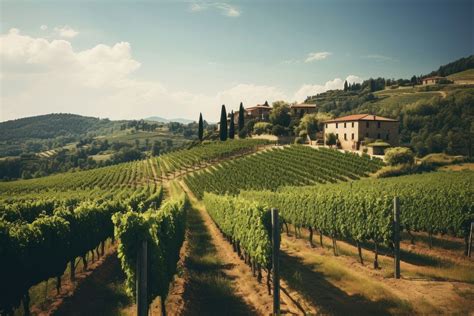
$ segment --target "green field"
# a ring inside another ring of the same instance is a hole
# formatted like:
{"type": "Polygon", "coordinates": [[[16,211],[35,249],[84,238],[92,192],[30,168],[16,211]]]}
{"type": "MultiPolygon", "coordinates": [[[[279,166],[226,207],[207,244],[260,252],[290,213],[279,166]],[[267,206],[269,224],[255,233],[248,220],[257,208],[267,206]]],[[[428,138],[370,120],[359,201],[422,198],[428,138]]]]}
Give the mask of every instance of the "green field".
{"type": "Polygon", "coordinates": [[[450,80],[463,81],[470,81],[474,82],[474,69],[470,69],[450,75],[447,78],[450,80]]]}

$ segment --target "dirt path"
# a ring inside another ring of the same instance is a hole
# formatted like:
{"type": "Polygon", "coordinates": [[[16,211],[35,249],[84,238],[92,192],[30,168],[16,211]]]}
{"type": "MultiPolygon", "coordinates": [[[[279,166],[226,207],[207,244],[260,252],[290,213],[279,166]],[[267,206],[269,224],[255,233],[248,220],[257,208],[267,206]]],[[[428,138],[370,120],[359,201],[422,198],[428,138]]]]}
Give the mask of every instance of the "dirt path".
{"type": "MultiPolygon", "coordinates": [[[[255,277],[253,277],[251,269],[243,262],[233,250],[232,247],[226,240],[208,214],[201,205],[197,211],[210,235],[212,245],[216,250],[217,257],[222,259],[222,265],[227,268],[222,271],[226,277],[231,280],[236,295],[246,302],[248,306],[252,306],[256,313],[260,315],[266,315],[271,314],[273,306],[272,296],[268,294],[267,286],[263,283],[258,283],[255,277]]],[[[315,314],[316,310],[311,304],[306,301],[297,293],[289,289],[285,282],[281,282],[282,291],[281,296],[281,309],[283,314],[288,314],[299,315],[303,314],[300,308],[311,314],[315,314]]],[[[197,204],[197,200],[191,191],[187,188],[183,182],[179,182],[192,201],[193,200],[197,204]]],[[[197,298],[190,298],[191,303],[197,298]]],[[[264,273],[264,281],[267,276],[264,273]]]]}
{"type": "Polygon", "coordinates": [[[79,285],[74,295],[66,299],[52,315],[116,315],[129,304],[131,304],[130,299],[126,294],[123,285],[125,277],[121,269],[120,262],[115,253],[105,257],[104,262],[86,279],[79,285]]]}
{"type": "MultiPolygon", "coordinates": [[[[292,284],[317,305],[322,307],[323,311],[333,314],[389,314],[396,313],[409,314],[413,313],[424,314],[465,314],[474,313],[472,302],[474,298],[474,285],[468,283],[431,280],[409,277],[405,277],[403,272],[417,267],[402,261],[402,279],[393,279],[390,268],[381,270],[374,270],[367,259],[363,266],[354,257],[343,255],[336,257],[332,254],[332,250],[319,247],[311,248],[307,240],[284,236],[282,244],[284,255],[282,259],[283,275],[290,279],[292,284]]],[[[341,248],[353,247],[356,253],[357,248],[339,241],[341,248]]],[[[386,257],[379,260],[392,260],[386,257]]]]}
{"type": "Polygon", "coordinates": [[[56,296],[56,289],[52,290],[50,299],[44,304],[30,307],[32,315],[95,315],[99,314],[104,315],[116,315],[120,304],[125,304],[129,301],[124,292],[119,289],[124,279],[116,253],[116,246],[112,246],[107,250],[105,255],[93,262],[89,262],[88,267],[86,271],[76,271],[76,282],[71,282],[68,275],[63,276],[63,280],[60,294],[56,296]]]}

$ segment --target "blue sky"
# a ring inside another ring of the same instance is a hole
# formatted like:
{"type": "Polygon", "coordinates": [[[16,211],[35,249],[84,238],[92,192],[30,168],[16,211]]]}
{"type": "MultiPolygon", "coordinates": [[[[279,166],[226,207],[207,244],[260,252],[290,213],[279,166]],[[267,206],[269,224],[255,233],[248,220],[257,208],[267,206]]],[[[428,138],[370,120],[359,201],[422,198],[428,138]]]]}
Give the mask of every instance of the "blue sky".
{"type": "Polygon", "coordinates": [[[69,112],[111,118],[138,118],[151,115],[196,118],[201,110],[211,121],[218,117],[220,104],[224,103],[236,109],[240,100],[249,106],[269,100],[303,101],[304,96],[339,87],[346,78],[356,81],[379,76],[398,78],[427,73],[446,63],[474,53],[473,1],[448,0],[444,1],[379,1],[373,0],[347,1],[248,1],[238,2],[108,1],[1,1],[1,78],[2,105],[0,120],[52,112],[69,112]]]}

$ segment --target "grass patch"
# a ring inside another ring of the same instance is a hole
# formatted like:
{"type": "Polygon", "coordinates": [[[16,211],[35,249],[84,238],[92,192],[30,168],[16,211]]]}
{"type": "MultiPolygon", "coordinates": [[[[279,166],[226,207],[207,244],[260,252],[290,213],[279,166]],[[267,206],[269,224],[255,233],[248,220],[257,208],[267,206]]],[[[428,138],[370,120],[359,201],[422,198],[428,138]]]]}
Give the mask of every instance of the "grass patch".
{"type": "Polygon", "coordinates": [[[388,315],[393,313],[404,314],[412,313],[412,309],[408,303],[397,298],[387,289],[369,278],[362,277],[352,272],[350,268],[344,266],[335,258],[319,255],[315,253],[309,254],[305,253],[304,259],[298,256],[291,256],[282,251],[280,268],[282,276],[289,286],[301,293],[306,298],[321,309],[322,314],[343,315],[388,315]]]}

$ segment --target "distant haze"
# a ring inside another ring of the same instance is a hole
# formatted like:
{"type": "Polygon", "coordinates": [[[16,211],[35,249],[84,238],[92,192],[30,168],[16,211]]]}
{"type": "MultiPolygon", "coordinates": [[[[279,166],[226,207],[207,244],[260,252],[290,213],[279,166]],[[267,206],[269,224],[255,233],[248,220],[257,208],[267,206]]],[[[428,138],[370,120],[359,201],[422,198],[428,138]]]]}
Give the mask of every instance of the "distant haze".
{"type": "Polygon", "coordinates": [[[175,122],[183,124],[187,124],[192,123],[197,120],[195,120],[184,119],[182,118],[168,119],[156,116],[154,116],[150,117],[144,118],[144,120],[153,121],[164,123],[175,122]]]}

